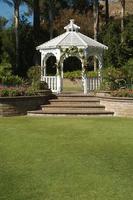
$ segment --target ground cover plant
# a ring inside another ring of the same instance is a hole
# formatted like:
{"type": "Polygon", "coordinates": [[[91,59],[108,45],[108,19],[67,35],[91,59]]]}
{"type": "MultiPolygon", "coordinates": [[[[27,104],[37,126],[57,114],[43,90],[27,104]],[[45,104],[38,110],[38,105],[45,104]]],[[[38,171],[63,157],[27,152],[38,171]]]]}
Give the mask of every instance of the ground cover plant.
{"type": "Polygon", "coordinates": [[[132,90],[130,89],[131,90],[127,89],[118,89],[120,90],[112,91],[111,94],[112,96],[117,97],[133,97],[133,88],[132,90]]]}
{"type": "Polygon", "coordinates": [[[54,200],[125,200],[129,200],[133,199],[133,131],[133,119],[127,118],[51,118],[45,118],[15,117],[13,118],[0,118],[0,199],[5,200],[54,200]]]}

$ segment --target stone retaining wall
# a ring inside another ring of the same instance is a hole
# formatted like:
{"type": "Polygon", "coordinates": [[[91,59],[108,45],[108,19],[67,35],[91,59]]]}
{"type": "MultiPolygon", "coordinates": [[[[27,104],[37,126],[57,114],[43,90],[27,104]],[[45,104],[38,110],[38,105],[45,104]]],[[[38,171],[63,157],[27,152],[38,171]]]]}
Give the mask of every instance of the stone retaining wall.
{"type": "Polygon", "coordinates": [[[99,97],[100,99],[100,104],[105,106],[106,110],[111,111],[115,112],[114,113],[114,116],[131,117],[133,117],[133,98],[124,98],[120,97],[122,98],[116,97],[99,97]]]}
{"type": "Polygon", "coordinates": [[[11,97],[0,97],[0,116],[9,116],[26,115],[28,111],[40,109],[40,106],[44,104],[48,101],[49,98],[51,98],[51,94],[45,94],[47,95],[37,96],[27,96],[11,97]]]}

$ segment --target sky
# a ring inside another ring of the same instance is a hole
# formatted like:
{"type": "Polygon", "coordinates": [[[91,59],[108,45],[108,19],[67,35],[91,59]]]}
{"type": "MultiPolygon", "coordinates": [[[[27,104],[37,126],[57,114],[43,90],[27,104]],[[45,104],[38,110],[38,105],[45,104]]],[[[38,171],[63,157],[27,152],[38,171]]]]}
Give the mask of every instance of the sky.
{"type": "MultiPolygon", "coordinates": [[[[0,2],[0,16],[2,16],[8,19],[9,20],[8,24],[9,26],[12,22],[13,16],[13,7],[11,7],[5,3],[4,4],[1,0],[0,2]]],[[[26,5],[22,5],[24,6],[20,6],[20,15],[22,15],[25,11],[26,13],[27,9],[26,5]]],[[[32,17],[33,16],[29,17],[29,21],[32,22],[32,17]]]]}

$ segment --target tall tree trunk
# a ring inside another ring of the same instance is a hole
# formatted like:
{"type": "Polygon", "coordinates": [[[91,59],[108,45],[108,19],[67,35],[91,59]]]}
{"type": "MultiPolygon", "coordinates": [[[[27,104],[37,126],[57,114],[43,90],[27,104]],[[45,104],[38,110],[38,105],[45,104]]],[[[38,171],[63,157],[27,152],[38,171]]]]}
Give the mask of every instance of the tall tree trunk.
{"type": "Polygon", "coordinates": [[[40,30],[40,11],[39,0],[34,0],[33,3],[34,14],[33,17],[33,22],[34,32],[35,44],[38,45],[39,36],[40,30]]]}
{"type": "Polygon", "coordinates": [[[122,6],[121,9],[121,42],[125,41],[124,40],[122,33],[123,33],[124,29],[124,25],[125,11],[125,0],[120,0],[121,6],[122,6]]]}
{"type": "MultiPolygon", "coordinates": [[[[94,40],[96,40],[97,42],[98,38],[99,26],[99,4],[98,0],[94,0],[93,6],[93,10],[94,24],[94,40]]],[[[94,71],[96,71],[97,67],[97,61],[95,57],[94,59],[94,71]]]]}
{"type": "Polygon", "coordinates": [[[19,64],[19,0],[15,0],[17,1],[14,1],[14,24],[15,34],[15,38],[16,46],[15,44],[16,48],[16,70],[18,70],[19,64]]]}
{"type": "Polygon", "coordinates": [[[53,4],[52,0],[49,0],[49,1],[48,5],[49,3],[49,9],[48,13],[49,17],[49,27],[50,39],[54,38],[53,37],[53,4]]]}
{"type": "Polygon", "coordinates": [[[109,1],[107,0],[105,0],[105,21],[107,25],[109,21],[109,1]]]}

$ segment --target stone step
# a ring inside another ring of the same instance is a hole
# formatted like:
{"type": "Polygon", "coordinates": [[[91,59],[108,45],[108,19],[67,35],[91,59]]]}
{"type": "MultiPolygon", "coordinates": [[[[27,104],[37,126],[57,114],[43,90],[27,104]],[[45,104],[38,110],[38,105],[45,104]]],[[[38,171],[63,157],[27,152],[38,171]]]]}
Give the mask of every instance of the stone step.
{"type": "Polygon", "coordinates": [[[58,104],[60,105],[46,105],[42,106],[42,110],[45,112],[46,111],[57,111],[58,113],[59,109],[61,111],[66,111],[66,110],[71,112],[73,110],[81,112],[84,111],[96,111],[96,110],[98,111],[105,110],[105,107],[100,105],[88,105],[90,106],[82,105],[77,105],[79,106],[75,105],[62,105],[58,104]]]}
{"type": "Polygon", "coordinates": [[[29,110],[28,115],[33,116],[113,116],[114,113],[113,112],[109,112],[105,110],[105,106],[100,105],[100,100],[94,96],[79,94],[61,94],[56,96],[52,99],[49,100],[49,104],[40,106],[43,109],[36,111],[30,111],[29,110]]]}
{"type": "Polygon", "coordinates": [[[62,93],[55,96],[60,97],[64,97],[62,96],[67,97],[94,97],[94,95],[87,94],[79,93],[62,93]]]}
{"type": "Polygon", "coordinates": [[[42,110],[37,110],[39,111],[28,111],[27,115],[30,116],[113,116],[114,113],[113,112],[103,111],[81,111],[83,112],[75,111],[71,110],[71,112],[66,110],[67,111],[51,111],[51,112],[49,111],[45,112],[47,111],[43,112],[42,110]]]}
{"type": "Polygon", "coordinates": [[[93,100],[94,99],[95,100],[99,99],[97,97],[90,95],[92,96],[88,95],[77,95],[71,94],[69,95],[59,95],[56,97],[60,100],[65,99],[69,100],[67,99],[74,99],[87,100],[88,98],[88,100],[92,99],[93,100]]]}
{"type": "Polygon", "coordinates": [[[100,101],[97,99],[76,99],[72,98],[74,99],[60,99],[62,100],[58,99],[53,99],[49,100],[49,103],[52,104],[58,104],[56,103],[61,104],[76,104],[76,103],[80,104],[81,102],[82,105],[86,103],[96,104],[94,103],[99,104],[100,104],[100,101]]]}

